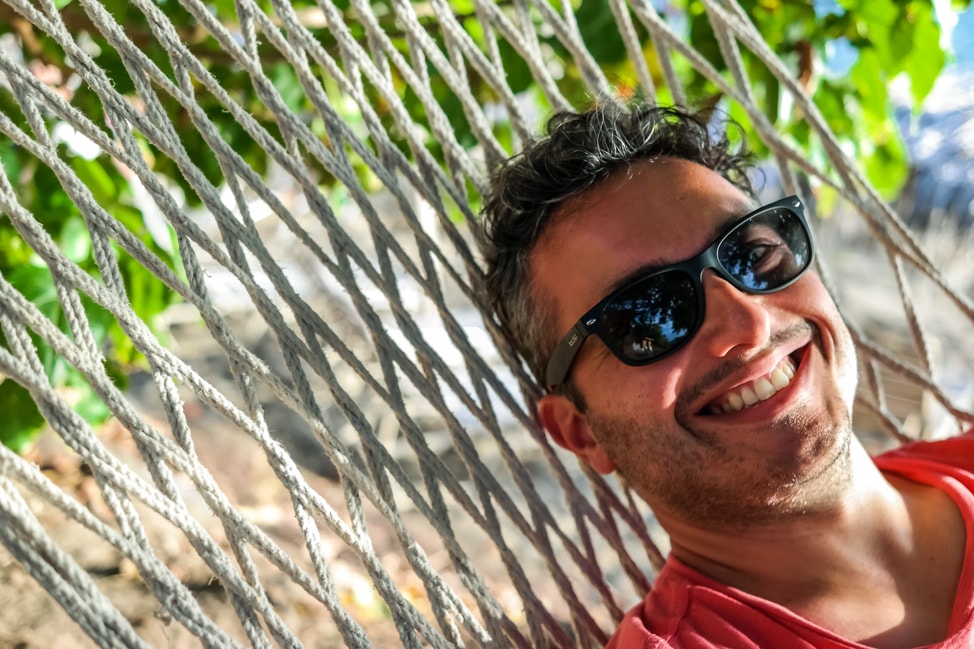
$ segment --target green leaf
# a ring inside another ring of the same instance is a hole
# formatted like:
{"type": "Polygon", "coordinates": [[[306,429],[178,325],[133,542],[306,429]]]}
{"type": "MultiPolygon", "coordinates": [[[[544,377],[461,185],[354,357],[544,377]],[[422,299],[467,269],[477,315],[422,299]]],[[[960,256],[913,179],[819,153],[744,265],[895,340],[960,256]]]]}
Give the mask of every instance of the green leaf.
{"type": "Polygon", "coordinates": [[[288,64],[282,62],[271,67],[268,75],[272,83],[280,94],[286,106],[293,112],[298,115],[304,110],[306,99],[305,92],[293,68],[288,64]]]}
{"type": "MultiPolygon", "coordinates": [[[[8,179],[13,179],[12,184],[16,186],[16,180],[20,175],[22,169],[22,165],[20,157],[20,149],[11,142],[4,140],[0,140],[0,165],[2,165],[2,169],[0,173],[4,173],[8,179]]],[[[0,103],[0,110],[2,110],[2,103],[0,103]]],[[[6,111],[2,111],[7,115],[6,111]]]]}
{"type": "Polygon", "coordinates": [[[0,217],[0,271],[5,275],[9,272],[8,269],[16,269],[29,264],[30,260],[35,254],[6,217],[0,217]]]}
{"type": "Polygon", "coordinates": [[[447,117],[453,129],[455,137],[460,144],[469,147],[476,144],[476,138],[473,134],[472,129],[465,115],[461,101],[451,89],[438,79],[433,81],[431,85],[438,103],[447,117]]]}
{"type": "Polygon", "coordinates": [[[940,30],[930,7],[918,7],[914,19],[914,24],[911,55],[904,58],[904,67],[911,80],[911,92],[917,105],[921,104],[932,89],[935,82],[946,62],[946,55],[939,45],[940,37],[940,30]]]}
{"type": "Polygon", "coordinates": [[[72,408],[92,426],[98,426],[108,420],[112,413],[92,387],[85,380],[79,372],[74,381],[71,381],[72,393],[72,408]]]}
{"type": "Polygon", "coordinates": [[[862,24],[874,27],[879,26],[890,27],[899,19],[900,8],[894,0],[855,0],[851,3],[843,3],[857,14],[862,24]]]}
{"type": "Polygon", "coordinates": [[[95,59],[96,64],[109,76],[115,90],[121,94],[128,95],[135,93],[135,85],[127,71],[120,55],[112,48],[106,45],[95,59]]]}
{"type": "Polygon", "coordinates": [[[529,67],[521,55],[506,41],[501,41],[498,46],[506,76],[506,80],[510,88],[515,94],[522,92],[534,84],[533,76],[529,67]]]}
{"type": "Polygon", "coordinates": [[[64,191],[58,178],[47,166],[39,165],[34,173],[31,199],[29,203],[30,209],[49,232],[55,235],[59,231],[61,223],[70,216],[79,214],[78,209],[64,191]]]}
{"type": "Polygon", "coordinates": [[[65,256],[71,261],[80,264],[88,260],[91,253],[91,242],[85,222],[81,217],[73,216],[65,222],[60,233],[59,240],[60,247],[65,256]]]}
{"type": "Polygon", "coordinates": [[[21,452],[26,444],[30,441],[43,426],[45,421],[31,395],[24,387],[10,379],[5,379],[0,384],[0,412],[4,413],[0,420],[0,441],[14,452],[21,452]]]}
{"type": "Polygon", "coordinates": [[[90,425],[97,426],[102,424],[109,419],[112,413],[97,394],[89,388],[84,393],[79,401],[74,407],[76,412],[84,418],[90,425]]]}
{"type": "Polygon", "coordinates": [[[72,168],[82,183],[86,185],[91,192],[94,199],[103,207],[107,207],[114,203],[119,193],[116,186],[123,181],[116,171],[114,174],[109,173],[99,160],[89,160],[79,157],[73,157],[71,161],[72,168]],[[112,178],[113,174],[117,178],[112,178]]]}
{"type": "Polygon", "coordinates": [[[44,266],[24,265],[11,271],[7,277],[8,281],[28,300],[34,303],[46,317],[53,319],[54,314],[60,312],[60,305],[52,276],[49,270],[44,266]]]}
{"type": "Polygon", "coordinates": [[[822,80],[815,94],[814,99],[831,130],[837,134],[842,133],[849,134],[854,132],[855,127],[845,101],[848,92],[841,86],[828,80],[822,80]]]}
{"type": "MultiPolygon", "coordinates": [[[[726,69],[715,32],[704,7],[698,2],[692,1],[688,3],[687,12],[691,15],[689,37],[691,45],[713,65],[720,69],[726,69]]],[[[701,76],[695,73],[695,77],[701,76]]]]}
{"type": "Polygon", "coordinates": [[[613,13],[607,0],[582,0],[581,4],[576,11],[576,20],[579,26],[579,30],[588,50],[596,61],[603,65],[623,61],[628,57],[624,42],[617,26],[613,13]]]}
{"type": "Polygon", "coordinates": [[[888,78],[884,72],[880,63],[880,58],[875,48],[870,48],[862,51],[858,61],[850,72],[852,81],[858,92],[859,100],[864,111],[870,114],[875,118],[886,119],[889,113],[890,107],[888,103],[888,78]]]}
{"type": "Polygon", "coordinates": [[[875,148],[874,152],[866,157],[864,166],[866,175],[872,185],[887,199],[893,199],[896,193],[906,180],[907,174],[906,156],[901,141],[894,136],[889,138],[886,142],[875,148]]]}

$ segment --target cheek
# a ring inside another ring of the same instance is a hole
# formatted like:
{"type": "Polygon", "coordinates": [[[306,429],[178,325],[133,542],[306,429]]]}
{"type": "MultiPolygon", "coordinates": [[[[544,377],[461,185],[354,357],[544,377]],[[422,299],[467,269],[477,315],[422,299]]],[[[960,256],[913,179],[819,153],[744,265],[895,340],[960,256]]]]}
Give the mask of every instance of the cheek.
{"type": "Polygon", "coordinates": [[[844,320],[831,296],[817,276],[811,275],[808,279],[808,289],[804,297],[804,311],[807,317],[817,324],[820,328],[824,329],[823,334],[827,335],[832,338],[839,354],[848,354],[853,346],[850,334],[844,320]]]}
{"type": "Polygon", "coordinates": [[[818,276],[812,272],[808,272],[792,286],[770,296],[778,307],[813,323],[827,336],[839,338],[835,343],[841,345],[849,335],[843,320],[832,297],[818,276]]]}
{"type": "Polygon", "coordinates": [[[657,364],[639,367],[628,366],[616,361],[613,367],[599,373],[589,387],[587,403],[601,412],[625,412],[636,418],[643,419],[650,417],[655,419],[668,413],[673,413],[684,379],[684,368],[676,363],[680,353],[657,364]]]}
{"type": "Polygon", "coordinates": [[[657,380],[653,382],[652,388],[655,392],[656,402],[657,407],[662,411],[671,411],[674,409],[683,384],[684,373],[681,368],[679,371],[674,370],[666,373],[657,380]]]}
{"type": "Polygon", "coordinates": [[[853,403],[858,382],[858,365],[855,347],[850,333],[834,301],[816,274],[809,273],[801,282],[806,289],[803,294],[805,304],[802,313],[819,328],[825,350],[841,395],[850,409],[853,403]]]}
{"type": "MultiPolygon", "coordinates": [[[[814,306],[830,313],[837,313],[836,307],[831,295],[826,288],[821,279],[814,271],[810,270],[793,285],[801,290],[797,292],[802,293],[802,298],[807,304],[810,307],[814,306]]],[[[787,289],[782,293],[788,293],[787,289]]]]}
{"type": "Polygon", "coordinates": [[[834,334],[834,364],[836,372],[836,378],[839,384],[839,388],[850,412],[853,404],[858,383],[858,362],[856,350],[850,334],[841,317],[836,314],[838,324],[834,334]]]}

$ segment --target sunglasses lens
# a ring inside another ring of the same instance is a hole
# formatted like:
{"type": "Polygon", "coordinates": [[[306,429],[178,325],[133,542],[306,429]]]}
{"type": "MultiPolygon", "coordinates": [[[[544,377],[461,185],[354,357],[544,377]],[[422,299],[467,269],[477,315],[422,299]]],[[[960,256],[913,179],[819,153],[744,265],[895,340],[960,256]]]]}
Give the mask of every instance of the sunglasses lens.
{"type": "Polygon", "coordinates": [[[742,218],[725,234],[696,256],[643,276],[606,297],[581,318],[558,344],[549,360],[545,378],[550,391],[563,384],[584,340],[591,334],[596,334],[618,359],[629,365],[644,365],[658,360],[682,347],[695,333],[703,320],[704,302],[702,279],[704,270],[710,269],[742,291],[750,293],[768,293],[782,289],[801,276],[811,263],[813,255],[812,242],[801,211],[803,206],[795,195],[757,210],[742,218]]]}
{"type": "Polygon", "coordinates": [[[725,237],[718,247],[717,255],[720,263],[730,276],[736,280],[743,289],[757,292],[772,291],[779,288],[798,277],[809,265],[812,255],[810,241],[798,215],[789,209],[782,207],[763,211],[740,224],[725,237]]]}
{"type": "MultiPolygon", "coordinates": [[[[700,305],[693,279],[684,270],[667,270],[638,281],[613,298],[604,308],[599,318],[600,336],[617,356],[635,365],[648,363],[673,351],[686,342],[696,329],[700,315],[700,305]]],[[[752,292],[769,292],[779,289],[801,275],[811,262],[812,249],[808,234],[798,214],[784,206],[762,211],[740,223],[723,238],[717,247],[717,257],[728,278],[735,282],[741,289],[752,292]]]]}
{"type": "Polygon", "coordinates": [[[647,278],[633,285],[619,295],[606,306],[600,317],[601,336],[614,353],[637,364],[647,363],[681,345],[693,331],[698,315],[698,302],[693,282],[689,275],[681,271],[667,271],[647,278]]]}

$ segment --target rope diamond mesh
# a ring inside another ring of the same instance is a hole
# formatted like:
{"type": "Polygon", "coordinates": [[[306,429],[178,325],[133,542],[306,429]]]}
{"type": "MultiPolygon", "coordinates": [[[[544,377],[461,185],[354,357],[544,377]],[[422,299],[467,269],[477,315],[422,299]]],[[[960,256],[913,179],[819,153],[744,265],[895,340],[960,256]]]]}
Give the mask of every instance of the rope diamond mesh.
{"type": "MultiPolygon", "coordinates": [[[[250,83],[278,128],[267,129],[205,68],[167,18],[163,2],[132,0],[128,5],[148,18],[152,41],[136,43],[98,0],[78,0],[96,33],[116,51],[136,90],[124,97],[94,60],[83,34],[68,29],[52,0],[2,0],[46,42],[71,56],[76,82],[97,95],[104,111],[96,118],[78,110],[6,48],[0,48],[0,82],[13,96],[29,128],[0,113],[0,132],[51,171],[83,215],[98,271],[95,277],[73,263],[25,204],[20,179],[0,173],[0,211],[51,274],[67,324],[63,328],[0,276],[0,374],[28,389],[52,431],[91,473],[102,507],[86,506],[29,461],[0,446],[0,541],[100,647],[148,647],[148,642],[37,515],[53,507],[92,540],[122,555],[158,602],[158,614],[206,646],[321,646],[326,635],[349,647],[384,646],[390,638],[406,647],[591,647],[603,644],[620,616],[645,590],[666,549],[648,511],[622,486],[585,471],[549,443],[523,404],[538,388],[513,356],[481,305],[476,199],[486,171],[537,130],[540,119],[508,84],[502,46],[524,60],[551,110],[571,107],[557,83],[558,65],[537,34],[554,35],[573,60],[591,97],[608,99],[618,92],[586,50],[569,3],[470,1],[481,35],[474,39],[444,0],[391,3],[409,52],[396,47],[366,2],[350,0],[365,35],[352,32],[336,4],[319,0],[319,18],[335,41],[326,48],[288,1],[236,0],[232,17],[196,0],[178,0],[250,83]],[[100,203],[73,168],[53,125],[68,124],[129,173],[142,209],[171,227],[181,266],[174,269],[100,203]],[[292,543],[281,541],[281,525],[244,504],[224,486],[228,468],[199,457],[216,427],[236,431],[234,440],[274,479],[259,487],[284,495],[292,543]],[[150,365],[144,387],[155,410],[116,385],[85,313],[89,302],[108,310],[150,365]],[[124,458],[79,414],[70,394],[49,382],[37,349],[39,339],[80,373],[112,414],[133,453],[124,458]],[[217,621],[164,557],[154,530],[162,527],[183,540],[232,607],[234,624],[217,621]],[[133,261],[150,270],[159,286],[180,295],[163,342],[132,308],[135,288],[127,286],[120,266],[133,261]],[[270,172],[253,168],[198,105],[202,95],[212,98],[267,153],[270,172]],[[298,78],[314,114],[294,114],[261,57],[269,51],[298,78]],[[434,78],[451,89],[477,142],[460,141],[429,87],[434,78]],[[280,606],[282,588],[300,589],[315,632],[298,631],[280,606]],[[383,623],[375,626],[350,601],[353,583],[370,583],[383,623]],[[153,170],[153,158],[170,160],[202,207],[189,208],[174,185],[153,170]],[[184,148],[185,137],[202,138],[219,165],[216,182],[184,148]],[[281,441],[297,419],[307,431],[304,459],[281,441]],[[429,127],[416,124],[394,78],[420,101],[429,127]],[[484,106],[469,89],[474,76],[493,90],[497,101],[484,106]],[[150,47],[165,51],[170,69],[161,70],[145,52],[150,47]],[[327,462],[330,478],[310,473],[300,460],[327,462]],[[376,96],[397,124],[391,135],[376,111],[376,96]],[[497,138],[496,121],[509,121],[514,141],[497,138]],[[213,352],[205,364],[192,352],[202,339],[213,352]],[[184,113],[177,123],[161,99],[177,101],[184,113]],[[430,37],[431,20],[443,38],[430,37]]],[[[850,317],[865,374],[858,405],[894,440],[914,435],[885,397],[884,384],[898,376],[949,418],[969,421],[971,413],[938,383],[935,346],[922,321],[935,294],[955,320],[971,321],[974,310],[844,155],[816,107],[733,0],[703,1],[731,73],[722,74],[683,41],[649,3],[609,0],[643,95],[653,97],[660,83],[677,102],[686,100],[677,70],[694,67],[744,110],[773,152],[786,192],[801,193],[796,173],[839,191],[888,259],[912,353],[893,351],[850,317]],[[757,55],[791,96],[828,157],[817,163],[777,135],[753,97],[738,53],[743,47],[757,55]],[[650,71],[636,31],[648,32],[661,70],[650,71]]],[[[841,297],[848,277],[839,273],[835,293],[841,297]]]]}

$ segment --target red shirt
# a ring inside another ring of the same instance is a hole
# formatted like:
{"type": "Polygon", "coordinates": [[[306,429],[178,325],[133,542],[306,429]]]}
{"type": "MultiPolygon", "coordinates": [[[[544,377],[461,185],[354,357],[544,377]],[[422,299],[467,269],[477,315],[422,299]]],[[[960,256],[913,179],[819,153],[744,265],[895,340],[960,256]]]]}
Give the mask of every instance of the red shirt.
{"type": "MultiPolygon", "coordinates": [[[[725,585],[707,577],[671,556],[657,576],[653,588],[642,603],[628,612],[607,645],[607,649],[702,649],[706,648],[763,649],[862,649],[866,646],[846,640],[808,621],[779,605],[725,585]]],[[[876,463],[884,473],[895,473],[918,482],[938,487],[950,495],[961,510],[967,529],[965,561],[959,583],[947,639],[930,647],[941,649],[971,649],[974,644],[974,533],[974,430],[962,436],[942,441],[913,443],[875,458],[876,463]]]]}

